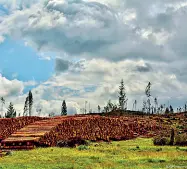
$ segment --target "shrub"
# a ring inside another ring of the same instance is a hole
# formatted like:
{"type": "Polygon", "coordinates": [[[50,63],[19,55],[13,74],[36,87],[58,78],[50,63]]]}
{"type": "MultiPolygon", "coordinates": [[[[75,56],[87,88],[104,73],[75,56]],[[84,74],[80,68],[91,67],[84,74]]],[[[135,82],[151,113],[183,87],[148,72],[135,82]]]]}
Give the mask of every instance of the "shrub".
{"type": "Polygon", "coordinates": [[[132,151],[140,151],[140,147],[138,146],[134,147],[136,148],[130,148],[127,150],[132,151]]]}
{"type": "Polygon", "coordinates": [[[91,141],[89,140],[85,140],[85,145],[89,146],[91,143],[91,141]]]}
{"type": "Polygon", "coordinates": [[[180,146],[179,148],[177,145],[176,150],[180,150],[180,146]]]}
{"type": "Polygon", "coordinates": [[[12,154],[12,151],[7,151],[5,155],[8,156],[12,156],[13,152],[12,154]]]}
{"type": "Polygon", "coordinates": [[[177,146],[176,149],[176,150],[183,151],[187,152],[187,149],[185,148],[181,148],[177,146]]]}
{"type": "Polygon", "coordinates": [[[84,150],[88,150],[89,148],[85,145],[82,145],[78,146],[78,149],[79,151],[84,150]]]}
{"type": "Polygon", "coordinates": [[[137,146],[135,147],[138,149],[141,147],[137,146]]]}
{"type": "Polygon", "coordinates": [[[96,147],[99,147],[101,145],[97,143],[93,145],[96,147]]]}
{"type": "MultiPolygon", "coordinates": [[[[153,137],[153,141],[154,145],[170,145],[183,146],[187,146],[187,133],[180,134],[180,132],[178,132],[174,137],[174,133],[172,131],[170,138],[168,137],[162,136],[158,136],[154,138],[153,137]]],[[[178,149],[178,148],[179,147],[175,148],[178,149]]]]}
{"type": "Polygon", "coordinates": [[[187,145],[187,134],[185,133],[183,134],[178,134],[175,138],[175,145],[181,145],[182,146],[187,145]]]}
{"type": "Polygon", "coordinates": [[[165,137],[157,136],[158,137],[154,137],[153,140],[154,145],[163,145],[161,146],[165,145],[168,145],[169,143],[169,138],[165,137]]]}
{"type": "Polygon", "coordinates": [[[155,150],[158,152],[162,151],[162,148],[159,148],[155,150]]]}
{"type": "Polygon", "coordinates": [[[148,159],[147,161],[150,163],[162,163],[167,161],[163,159],[162,159],[148,159]]]}

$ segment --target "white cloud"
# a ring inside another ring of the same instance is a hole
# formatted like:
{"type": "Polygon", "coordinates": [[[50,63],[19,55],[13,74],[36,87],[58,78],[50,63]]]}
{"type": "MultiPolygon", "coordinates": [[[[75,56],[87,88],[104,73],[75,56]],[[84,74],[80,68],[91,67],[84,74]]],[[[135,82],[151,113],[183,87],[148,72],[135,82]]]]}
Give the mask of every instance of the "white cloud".
{"type": "MultiPolygon", "coordinates": [[[[43,94],[44,98],[48,97],[50,99],[56,98],[61,100],[64,99],[72,100],[78,103],[80,107],[84,108],[84,104],[86,100],[91,103],[92,107],[96,112],[98,103],[103,107],[109,99],[114,100],[112,101],[117,102],[118,98],[118,87],[121,80],[123,77],[126,87],[127,97],[129,98],[128,105],[131,109],[134,99],[138,100],[138,108],[141,108],[143,99],[145,99],[145,88],[150,80],[152,84],[152,96],[159,98],[160,103],[166,103],[169,101],[176,106],[173,99],[180,95],[183,100],[185,100],[187,89],[186,82],[181,82],[171,65],[169,65],[163,62],[146,62],[143,60],[137,60],[133,61],[131,60],[121,61],[116,63],[112,63],[108,61],[104,60],[93,59],[93,60],[85,62],[84,69],[78,72],[70,71],[59,75],[55,75],[45,83],[45,84],[42,88],[43,94]],[[58,92],[63,90],[64,87],[71,88],[66,92],[58,92]],[[85,88],[89,88],[90,92],[85,91],[85,88]]],[[[183,101],[181,104],[185,103],[183,101]]]]}
{"type": "MultiPolygon", "coordinates": [[[[139,54],[143,57],[149,54],[151,58],[154,55],[143,46],[149,45],[155,53],[158,49],[152,41],[144,39],[135,33],[132,26],[124,22],[125,15],[127,16],[125,20],[130,20],[136,16],[135,11],[131,12],[127,8],[126,14],[121,13],[121,12],[109,5],[107,6],[101,3],[80,1],[58,1],[52,0],[45,3],[45,5],[37,4],[23,10],[18,10],[4,19],[0,27],[2,34],[9,34],[12,36],[26,40],[29,45],[33,46],[40,51],[49,51],[64,52],[74,56],[81,55],[88,58],[97,57],[103,57],[107,59],[118,60],[126,58],[135,57],[139,54]],[[137,51],[132,52],[133,50],[137,51]],[[19,24],[15,23],[19,22],[19,24]]],[[[157,52],[157,56],[161,53],[157,52]]]]}
{"type": "MultiPolygon", "coordinates": [[[[35,88],[33,91],[36,101],[39,105],[43,105],[46,112],[53,111],[59,111],[59,106],[62,100],[66,98],[69,103],[77,103],[80,107],[84,107],[85,100],[91,102],[93,107],[97,107],[97,104],[104,104],[108,99],[112,99],[116,101],[119,81],[123,78],[125,82],[129,99],[129,106],[131,107],[133,100],[137,98],[143,99],[144,91],[145,87],[150,80],[153,84],[152,92],[154,96],[158,96],[163,103],[180,95],[181,103],[185,101],[187,86],[186,66],[187,62],[187,52],[186,48],[187,42],[187,37],[186,33],[187,27],[186,21],[187,15],[186,11],[187,5],[185,0],[159,0],[155,1],[147,0],[142,1],[138,0],[91,0],[66,1],[68,0],[28,1],[12,1],[4,1],[0,0],[0,3],[6,4],[10,9],[10,14],[0,19],[0,42],[3,42],[3,38],[7,35],[24,40],[26,44],[31,46],[36,49],[41,53],[49,52],[53,52],[57,53],[58,57],[64,59],[66,55],[68,62],[57,58],[56,70],[58,70],[58,74],[54,74],[49,80],[35,88]],[[90,92],[86,92],[84,88],[96,86],[96,89],[90,92]],[[85,59],[80,62],[73,64],[71,58],[85,59]]],[[[139,108],[143,104],[139,101],[139,108]]],[[[46,57],[41,54],[41,56],[50,59],[50,57],[46,57]]],[[[24,99],[16,102],[24,102],[24,99]]],[[[177,100],[174,104],[178,104],[177,100]]],[[[77,105],[71,107],[78,107],[77,105]]],[[[28,82],[23,85],[27,85],[28,82]]]]}
{"type": "MultiPolygon", "coordinates": [[[[63,100],[66,100],[68,108],[68,114],[80,113],[80,109],[85,107],[85,101],[88,101],[87,110],[88,112],[88,105],[90,102],[92,110],[97,111],[97,105],[99,105],[103,108],[109,99],[116,103],[118,102],[118,87],[122,77],[125,83],[128,100],[128,107],[130,110],[135,99],[139,102],[137,108],[141,109],[143,99],[145,99],[144,89],[149,81],[153,84],[151,92],[153,97],[158,97],[160,103],[168,104],[168,101],[176,107],[179,99],[182,105],[184,103],[187,91],[187,87],[186,82],[181,82],[178,78],[177,74],[174,73],[172,66],[165,63],[146,62],[143,60],[139,60],[131,61],[133,60],[120,61],[116,63],[100,59],[101,60],[95,59],[92,60],[82,62],[84,69],[81,69],[77,72],[72,69],[68,72],[55,75],[49,79],[49,80],[33,89],[32,91],[34,99],[33,111],[33,115],[37,115],[39,109],[43,109],[40,113],[41,116],[45,116],[52,112],[59,115],[61,106],[63,100]],[[176,102],[173,102],[174,98],[176,102]]],[[[10,96],[5,100],[13,102],[18,113],[22,114],[26,94],[19,96],[10,96]]],[[[33,83],[27,82],[31,85],[33,83]]]]}
{"type": "Polygon", "coordinates": [[[41,52],[51,51],[61,53],[62,58],[66,52],[71,57],[80,57],[90,59],[94,57],[103,58],[115,61],[126,59],[126,58],[131,59],[138,57],[149,60],[171,60],[179,58],[184,58],[186,55],[185,49],[187,38],[185,35],[185,31],[187,26],[184,21],[187,16],[185,12],[186,6],[186,2],[182,0],[176,2],[171,0],[159,1],[153,1],[147,0],[141,3],[136,0],[128,0],[124,1],[120,0],[114,1],[104,0],[99,2],[93,1],[76,1],[56,0],[40,1],[34,0],[36,1],[15,1],[14,6],[20,6],[18,7],[13,7],[13,12],[4,18],[1,24],[0,28],[2,36],[7,34],[16,38],[24,39],[26,43],[36,48],[41,52]],[[117,7],[121,5],[121,9],[117,7]]]}
{"type": "Polygon", "coordinates": [[[1,97],[5,97],[14,95],[14,96],[22,94],[24,88],[23,83],[17,80],[9,80],[4,77],[0,74],[0,95],[1,97]]]}

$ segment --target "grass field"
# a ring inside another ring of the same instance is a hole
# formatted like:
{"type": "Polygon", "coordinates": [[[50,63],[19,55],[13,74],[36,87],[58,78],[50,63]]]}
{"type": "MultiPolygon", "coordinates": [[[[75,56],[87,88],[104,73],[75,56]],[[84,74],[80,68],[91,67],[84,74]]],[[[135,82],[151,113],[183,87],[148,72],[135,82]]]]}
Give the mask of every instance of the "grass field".
{"type": "Polygon", "coordinates": [[[122,169],[126,168],[133,169],[145,169],[152,168],[156,169],[163,168],[174,168],[172,169],[181,168],[187,168],[187,147],[154,146],[151,139],[139,138],[134,140],[122,141],[107,143],[91,143],[87,150],[80,150],[80,148],[58,148],[54,147],[50,148],[39,148],[34,150],[28,151],[21,151],[13,152],[11,156],[7,156],[0,159],[0,168],[5,169],[52,169],[75,168],[96,169],[105,168],[122,169]]]}

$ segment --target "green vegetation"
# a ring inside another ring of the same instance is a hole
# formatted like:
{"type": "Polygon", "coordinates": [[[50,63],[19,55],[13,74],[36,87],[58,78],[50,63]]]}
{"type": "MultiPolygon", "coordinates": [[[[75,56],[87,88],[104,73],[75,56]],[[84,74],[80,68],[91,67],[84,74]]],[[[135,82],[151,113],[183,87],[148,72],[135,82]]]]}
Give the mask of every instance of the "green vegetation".
{"type": "Polygon", "coordinates": [[[67,108],[65,100],[64,99],[62,105],[61,110],[61,114],[62,116],[67,115],[67,108]]]}
{"type": "Polygon", "coordinates": [[[78,145],[78,150],[82,151],[83,150],[88,150],[89,148],[85,145],[80,145],[79,147],[78,145]]]}
{"type": "Polygon", "coordinates": [[[175,141],[176,145],[187,145],[187,133],[183,133],[185,134],[179,134],[175,137],[175,141]]]}
{"type": "Polygon", "coordinates": [[[31,91],[29,91],[29,93],[27,97],[26,98],[24,108],[23,116],[29,116],[27,115],[32,116],[32,110],[33,100],[33,96],[31,91]]]}
{"type": "Polygon", "coordinates": [[[167,134],[163,132],[161,135],[157,135],[157,136],[153,138],[153,141],[154,145],[163,145],[161,146],[168,145],[182,146],[186,146],[187,144],[187,134],[185,133],[181,133],[181,131],[174,131],[173,127],[171,131],[170,137],[168,136],[168,132],[167,134]]]}
{"type": "Polygon", "coordinates": [[[10,104],[8,108],[7,113],[5,116],[7,118],[12,118],[16,117],[16,112],[14,108],[12,103],[10,101],[10,104]]]}
{"type": "Polygon", "coordinates": [[[107,143],[108,142],[96,143],[91,143],[88,147],[83,146],[75,148],[58,148],[54,147],[50,148],[41,148],[29,151],[21,151],[13,152],[11,156],[7,156],[0,159],[0,168],[5,169],[59,169],[66,168],[99,169],[105,168],[122,169],[126,168],[131,169],[146,169],[153,168],[157,169],[164,168],[187,168],[187,152],[185,147],[167,146],[154,146],[152,139],[139,138],[134,140],[122,141],[107,143]]]}

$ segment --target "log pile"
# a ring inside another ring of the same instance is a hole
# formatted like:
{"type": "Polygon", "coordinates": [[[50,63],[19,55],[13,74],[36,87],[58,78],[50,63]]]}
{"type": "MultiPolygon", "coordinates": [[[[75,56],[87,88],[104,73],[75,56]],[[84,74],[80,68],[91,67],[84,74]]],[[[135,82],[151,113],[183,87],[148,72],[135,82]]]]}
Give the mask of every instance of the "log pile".
{"type": "Polygon", "coordinates": [[[95,141],[102,140],[106,141],[113,140],[123,140],[132,139],[141,135],[145,135],[150,136],[156,135],[162,128],[163,130],[163,126],[159,125],[156,120],[151,120],[151,122],[149,118],[135,118],[129,117],[131,118],[125,117],[108,117],[94,116],[91,116],[87,117],[73,117],[64,119],[60,119],[62,120],[60,124],[58,124],[54,127],[48,132],[39,139],[39,144],[44,145],[52,146],[56,146],[57,142],[61,140],[67,140],[75,138],[79,138],[87,140],[95,141]],[[150,131],[152,133],[149,135],[150,131]]]}
{"type": "MultiPolygon", "coordinates": [[[[31,149],[38,145],[38,140],[47,133],[49,133],[51,130],[53,128],[59,124],[61,124],[63,120],[65,120],[69,118],[72,118],[72,116],[64,116],[64,117],[46,118],[41,118],[40,120],[36,119],[36,121],[28,125],[27,125],[19,130],[16,131],[7,138],[2,141],[2,148],[5,149],[31,149]]],[[[45,145],[41,145],[40,143],[40,146],[47,146],[45,145]]],[[[80,117],[79,115],[77,118],[80,117]]],[[[31,118],[30,116],[29,118],[31,118]]]]}
{"type": "MultiPolygon", "coordinates": [[[[20,122],[16,122],[20,125],[11,125],[15,126],[16,131],[7,138],[2,141],[2,148],[7,149],[31,149],[37,146],[56,146],[59,141],[77,139],[77,138],[85,140],[97,141],[102,140],[106,141],[115,140],[126,140],[135,138],[140,136],[151,137],[160,133],[159,132],[168,128],[160,122],[159,118],[153,118],[148,116],[144,117],[137,116],[131,117],[126,116],[108,117],[103,117],[98,115],[92,116],[81,115],[77,116],[71,116],[48,118],[42,120],[32,117],[33,119],[31,121],[31,117],[24,119],[19,118],[20,122]],[[36,121],[26,126],[27,124],[32,121],[36,121]],[[19,128],[21,128],[20,130],[16,130],[19,128]],[[25,125],[25,127],[21,127],[25,125]]],[[[13,129],[9,132],[9,133],[13,132],[13,129]]]]}
{"type": "Polygon", "coordinates": [[[0,140],[2,140],[8,137],[9,136],[14,132],[22,128],[27,125],[32,123],[36,121],[44,119],[45,118],[37,117],[19,117],[17,118],[10,118],[0,119],[0,140]]]}

